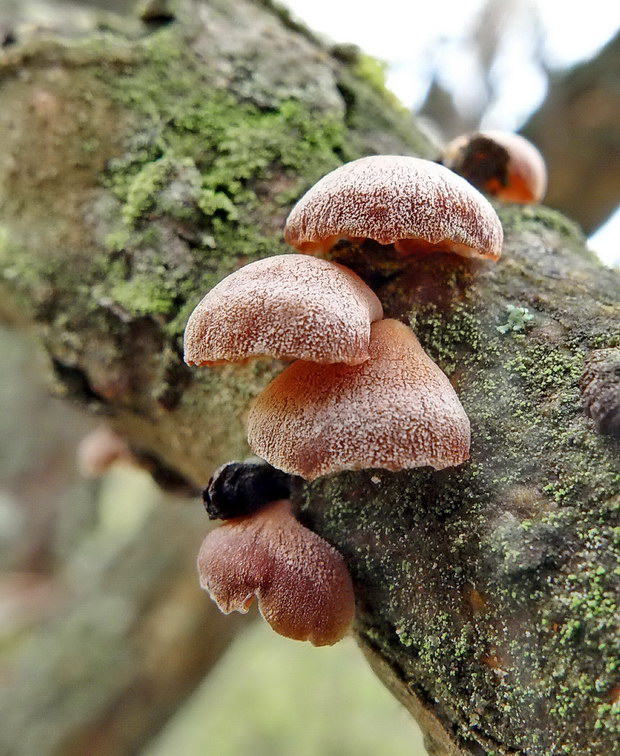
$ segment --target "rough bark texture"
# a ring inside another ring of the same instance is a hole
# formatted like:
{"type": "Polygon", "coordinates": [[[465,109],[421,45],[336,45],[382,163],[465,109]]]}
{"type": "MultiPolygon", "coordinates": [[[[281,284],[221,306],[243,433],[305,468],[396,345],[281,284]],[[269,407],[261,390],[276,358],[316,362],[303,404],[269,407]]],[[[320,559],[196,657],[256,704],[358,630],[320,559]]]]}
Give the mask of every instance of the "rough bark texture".
{"type": "MultiPolygon", "coordinates": [[[[231,270],[252,259],[287,251],[281,240],[281,225],[293,201],[322,174],[343,161],[376,151],[434,156],[435,149],[382,87],[371,61],[347,48],[329,49],[268,2],[179,2],[176,22],[128,40],[110,33],[66,41],[36,38],[5,50],[0,69],[0,270],[5,318],[34,324],[51,358],[60,391],[108,417],[134,443],[196,484],[204,483],[215,465],[246,453],[243,420],[250,401],[282,367],[270,362],[201,370],[186,369],[180,358],[183,323],[204,292],[231,270]]],[[[618,439],[601,434],[582,410],[578,380],[594,350],[619,346],[620,278],[586,252],[580,232],[547,208],[501,209],[506,235],[504,257],[495,267],[442,256],[408,261],[406,268],[374,246],[343,247],[337,256],[375,287],[388,313],[411,324],[429,353],[449,375],[472,421],[472,460],[455,470],[345,473],[299,486],[294,497],[303,519],[344,553],[354,578],[358,603],[357,635],[378,673],[417,717],[427,732],[429,753],[454,756],[504,754],[601,756],[614,753],[620,741],[619,674],[620,487],[618,439]]]]}

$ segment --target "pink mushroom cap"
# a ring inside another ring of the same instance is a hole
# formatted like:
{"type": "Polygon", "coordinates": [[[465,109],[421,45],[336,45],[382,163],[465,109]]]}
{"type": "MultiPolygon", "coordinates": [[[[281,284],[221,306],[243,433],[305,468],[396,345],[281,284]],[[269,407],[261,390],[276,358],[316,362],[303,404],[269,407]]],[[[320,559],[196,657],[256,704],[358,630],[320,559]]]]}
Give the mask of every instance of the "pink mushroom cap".
{"type": "Polygon", "coordinates": [[[372,239],[383,245],[392,244],[402,253],[409,254],[421,251],[451,251],[464,256],[497,260],[501,254],[503,231],[498,217],[490,203],[469,183],[443,166],[424,159],[406,156],[379,155],[362,158],[341,166],[325,176],[306,193],[295,206],[287,219],[284,233],[286,242],[303,252],[326,251],[340,239],[372,239]]]}
{"type": "Polygon", "coordinates": [[[355,606],[352,582],[343,558],[331,545],[295,520],[289,500],[280,500],[250,515],[229,520],[209,533],[203,542],[198,557],[198,567],[201,585],[225,614],[234,611],[246,613],[256,597],[262,615],[277,633],[292,639],[309,641],[317,646],[334,644],[345,635],[353,621],[355,606]]]}
{"type": "Polygon", "coordinates": [[[81,439],[77,451],[77,464],[80,474],[87,478],[95,478],[103,476],[116,462],[126,462],[137,464],[137,461],[130,451],[127,442],[108,426],[100,426],[89,433],[81,439]]]}
{"type": "Polygon", "coordinates": [[[207,365],[230,361],[239,361],[258,356],[268,356],[281,359],[305,359],[320,363],[342,362],[357,364],[367,359],[371,322],[383,316],[382,306],[374,292],[353,272],[341,265],[299,254],[291,254],[262,259],[243,267],[221,281],[202,300],[193,311],[184,332],[185,360],[189,365],[207,365]]]}
{"type": "Polygon", "coordinates": [[[469,457],[470,425],[466,414],[448,378],[426,354],[410,328],[395,320],[382,320],[372,325],[369,360],[357,366],[337,365],[320,365],[303,361],[296,361],[271,382],[255,401],[248,418],[248,441],[253,451],[275,467],[309,480],[335,472],[368,468],[384,468],[392,471],[427,465],[439,469],[460,464],[469,457]]]}

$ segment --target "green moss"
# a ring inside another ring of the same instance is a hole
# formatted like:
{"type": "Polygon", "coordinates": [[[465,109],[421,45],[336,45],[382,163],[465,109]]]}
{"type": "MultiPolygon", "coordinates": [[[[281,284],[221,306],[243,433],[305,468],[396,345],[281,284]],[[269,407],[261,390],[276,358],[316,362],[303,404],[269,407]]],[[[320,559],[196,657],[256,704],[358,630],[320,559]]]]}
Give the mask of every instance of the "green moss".
{"type": "Polygon", "coordinates": [[[436,305],[430,304],[416,309],[410,316],[410,325],[422,342],[424,347],[445,372],[449,375],[473,361],[478,362],[481,356],[480,347],[483,340],[488,347],[488,340],[484,337],[479,316],[471,307],[465,304],[457,304],[447,315],[439,310],[436,305]]]}
{"type": "Polygon", "coordinates": [[[503,365],[506,369],[519,375],[537,399],[554,391],[565,388],[567,383],[575,385],[583,372],[584,360],[584,352],[574,352],[564,347],[550,348],[548,344],[533,343],[518,352],[503,365]]]}
{"type": "Polygon", "coordinates": [[[120,281],[112,287],[111,294],[115,302],[128,312],[138,316],[144,315],[165,314],[172,312],[175,307],[175,292],[170,290],[164,281],[157,282],[151,275],[146,277],[135,277],[128,281],[120,281]]]}
{"type": "Polygon", "coordinates": [[[205,69],[190,53],[185,54],[174,29],[166,29],[141,43],[142,65],[138,68],[131,67],[105,82],[117,102],[130,107],[140,125],[122,155],[110,162],[104,181],[121,204],[119,215],[125,223],[108,233],[107,242],[112,252],[125,254],[129,262],[123,266],[105,266],[106,295],[136,314],[150,311],[158,313],[179,313],[166,328],[178,335],[184,326],[183,319],[206,290],[242,260],[246,261],[286,251],[280,239],[274,238],[273,217],[284,217],[289,205],[319,177],[339,164],[347,142],[345,125],[340,117],[311,112],[299,102],[283,101],[277,110],[263,110],[249,103],[239,102],[232,94],[210,86],[205,79],[205,69]],[[165,244],[171,232],[191,241],[192,252],[179,263],[172,253],[160,255],[144,268],[145,250],[165,244]],[[141,269],[135,270],[131,260],[140,257],[141,269]],[[276,183],[282,189],[268,193],[266,188],[276,183]]]}
{"type": "Polygon", "coordinates": [[[365,53],[360,53],[357,57],[353,67],[353,71],[357,77],[368,83],[373,90],[381,97],[391,104],[397,110],[407,112],[407,110],[394,93],[388,89],[386,81],[387,71],[388,67],[387,63],[365,53]]]}
{"type": "Polygon", "coordinates": [[[495,207],[501,220],[506,236],[519,235],[528,230],[532,231],[536,234],[540,234],[541,227],[561,235],[574,251],[578,252],[581,257],[591,260],[597,260],[596,255],[586,248],[584,233],[578,225],[559,212],[543,205],[504,205],[496,202],[495,207]]]}
{"type": "Polygon", "coordinates": [[[179,53],[180,41],[172,30],[165,30],[143,44],[143,50],[150,64],[112,82],[113,93],[123,103],[130,106],[135,114],[150,123],[151,139],[140,139],[126,156],[112,167],[113,183],[122,186],[123,174],[132,175],[143,163],[172,156],[193,160],[200,170],[205,188],[225,192],[233,201],[243,203],[256,201],[252,180],[268,179],[279,170],[288,170],[311,179],[340,163],[338,155],[345,142],[345,129],[339,117],[312,113],[299,102],[283,101],[276,111],[264,111],[253,105],[240,102],[231,94],[211,86],[205,79],[205,70],[193,56],[179,53]]]}
{"type": "Polygon", "coordinates": [[[131,225],[155,204],[155,193],[163,187],[170,166],[168,160],[162,158],[146,165],[137,173],[133,176],[127,187],[126,198],[122,213],[124,220],[131,225]]]}

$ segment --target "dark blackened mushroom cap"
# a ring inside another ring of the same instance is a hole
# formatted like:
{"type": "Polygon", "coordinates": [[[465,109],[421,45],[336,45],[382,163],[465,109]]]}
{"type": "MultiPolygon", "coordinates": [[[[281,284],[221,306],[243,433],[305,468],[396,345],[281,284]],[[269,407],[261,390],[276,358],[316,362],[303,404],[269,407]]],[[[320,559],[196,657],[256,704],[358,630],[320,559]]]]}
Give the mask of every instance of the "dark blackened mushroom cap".
{"type": "Polygon", "coordinates": [[[275,468],[263,461],[242,462],[234,461],[223,465],[215,471],[207,486],[202,492],[202,496],[206,511],[211,519],[228,519],[248,515],[274,501],[290,497],[291,477],[282,471],[275,468]]]}
{"type": "Polygon", "coordinates": [[[198,567],[201,584],[224,613],[235,611],[246,613],[256,596],[262,614],[276,632],[289,638],[308,641],[317,646],[334,644],[345,635],[353,620],[355,608],[353,588],[349,573],[342,557],[332,546],[297,521],[292,514],[289,500],[281,500],[251,515],[229,520],[209,533],[202,545],[198,559],[198,567]]]}
{"type": "Polygon", "coordinates": [[[429,250],[450,251],[466,256],[496,260],[500,257],[503,238],[501,223],[492,206],[474,187],[445,167],[427,160],[406,156],[380,156],[367,157],[345,164],[325,176],[302,197],[290,213],[285,226],[285,241],[302,252],[326,251],[339,239],[372,239],[383,245],[394,244],[396,249],[406,254],[429,250]]]}
{"type": "Polygon", "coordinates": [[[268,356],[281,359],[306,359],[318,362],[344,362],[354,364],[367,360],[371,322],[382,317],[382,307],[374,292],[353,272],[341,265],[302,255],[291,254],[266,258],[247,265],[224,279],[207,294],[194,310],[185,329],[185,361],[191,365],[207,365],[227,361],[239,361],[256,356],[268,356]]]}
{"type": "Polygon", "coordinates": [[[447,145],[442,160],[443,164],[463,177],[480,190],[503,201],[524,204],[538,203],[543,200],[547,185],[547,171],[543,157],[535,146],[522,136],[508,132],[490,130],[457,137],[447,145]]]}
{"type": "Polygon", "coordinates": [[[426,354],[413,333],[408,327],[395,320],[383,320],[373,324],[369,360],[358,366],[336,365],[319,365],[303,361],[294,362],[258,396],[248,418],[248,441],[253,451],[276,467],[309,480],[338,471],[371,468],[384,468],[392,471],[427,465],[439,469],[460,464],[469,457],[470,427],[468,418],[448,378],[426,354]]]}

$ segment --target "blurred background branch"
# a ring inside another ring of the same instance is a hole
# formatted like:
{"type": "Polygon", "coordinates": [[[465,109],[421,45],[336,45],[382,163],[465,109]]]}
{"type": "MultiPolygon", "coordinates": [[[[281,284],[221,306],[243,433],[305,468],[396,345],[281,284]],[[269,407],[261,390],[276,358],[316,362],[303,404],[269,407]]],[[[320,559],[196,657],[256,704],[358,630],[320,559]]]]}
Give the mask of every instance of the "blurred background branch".
{"type": "Polygon", "coordinates": [[[49,396],[44,381],[45,365],[31,339],[0,329],[1,370],[0,418],[4,452],[0,457],[0,530],[3,577],[0,581],[0,667],[2,671],[0,753],[15,756],[98,753],[113,756],[137,751],[199,683],[232,639],[240,623],[224,617],[196,588],[195,557],[205,529],[203,512],[197,505],[162,495],[144,473],[124,466],[100,482],[80,479],[75,462],[77,444],[94,423],[82,413],[49,396]]]}
{"type": "Polygon", "coordinates": [[[567,71],[552,76],[548,94],[540,108],[532,115],[522,129],[522,133],[539,146],[545,156],[550,176],[547,203],[575,219],[589,236],[598,229],[617,209],[620,197],[620,33],[616,35],[594,58],[567,71]]]}

